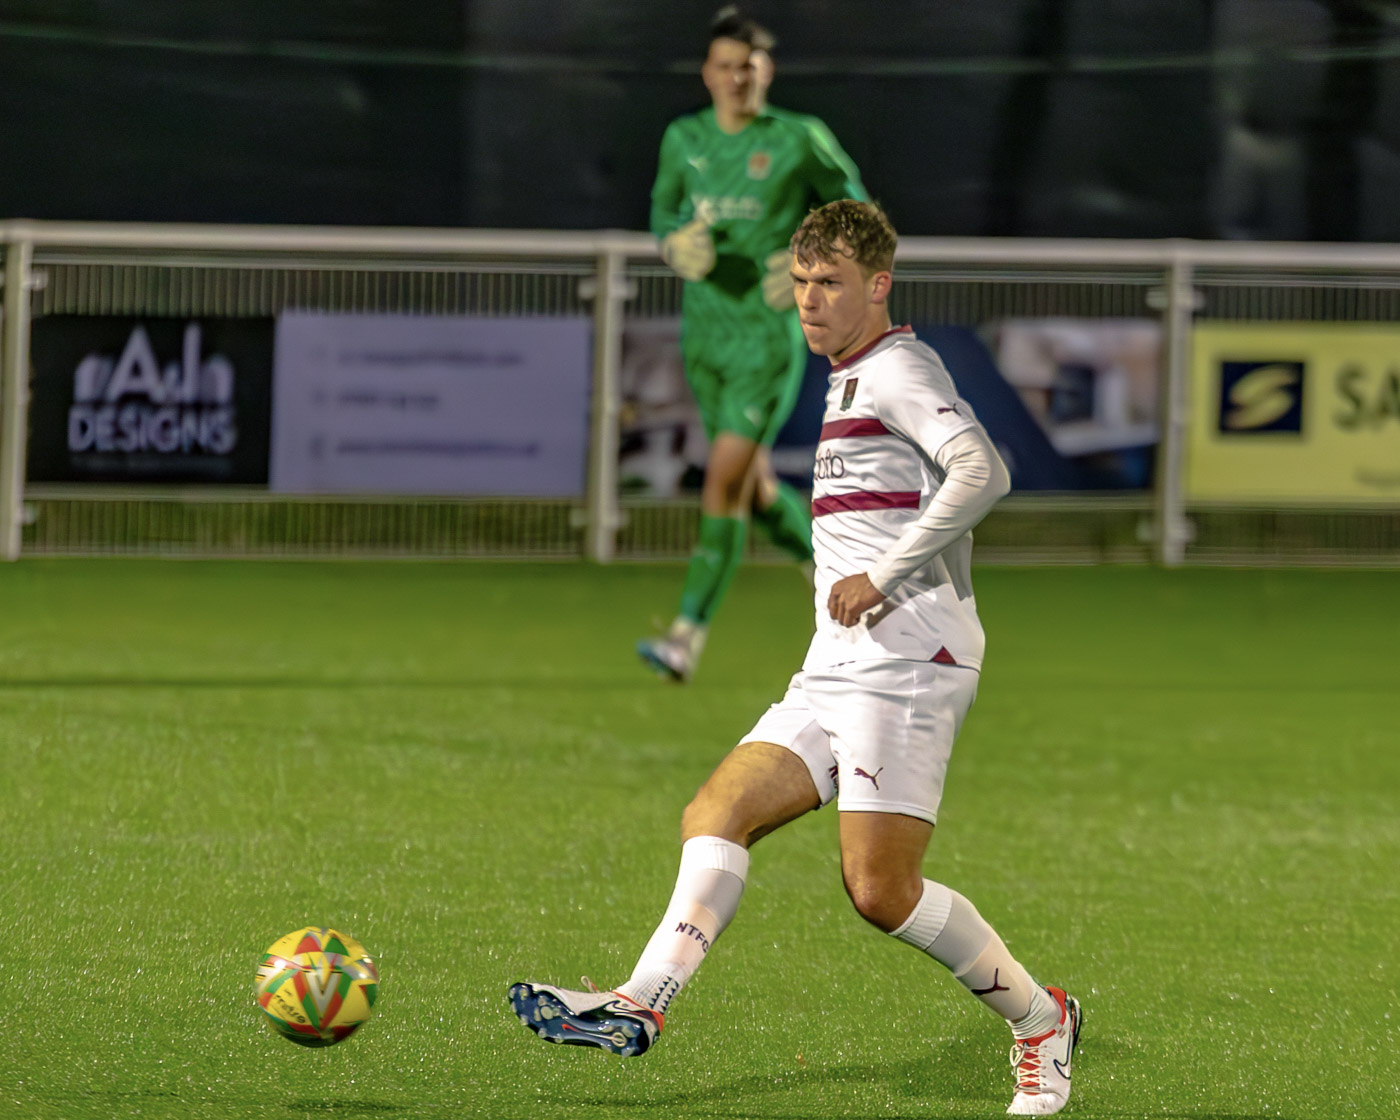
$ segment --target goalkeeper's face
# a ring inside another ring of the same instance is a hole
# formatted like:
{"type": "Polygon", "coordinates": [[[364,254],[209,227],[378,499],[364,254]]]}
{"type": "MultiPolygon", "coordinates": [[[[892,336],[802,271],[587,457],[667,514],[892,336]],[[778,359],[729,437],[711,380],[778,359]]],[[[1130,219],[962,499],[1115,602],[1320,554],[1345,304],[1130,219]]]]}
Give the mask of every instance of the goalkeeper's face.
{"type": "Polygon", "coordinates": [[[892,280],[889,271],[877,271],[868,275],[846,251],[845,245],[838,241],[832,259],[814,258],[796,258],[792,266],[794,293],[803,332],[811,352],[829,357],[834,365],[845,360],[889,330],[889,316],[886,301],[892,280]]]}
{"type": "Polygon", "coordinates": [[[723,114],[744,113],[748,111],[754,87],[754,69],[751,57],[752,49],[749,45],[734,39],[718,38],[711,42],[708,55],[702,67],[702,78],[717,111],[723,114]]]}

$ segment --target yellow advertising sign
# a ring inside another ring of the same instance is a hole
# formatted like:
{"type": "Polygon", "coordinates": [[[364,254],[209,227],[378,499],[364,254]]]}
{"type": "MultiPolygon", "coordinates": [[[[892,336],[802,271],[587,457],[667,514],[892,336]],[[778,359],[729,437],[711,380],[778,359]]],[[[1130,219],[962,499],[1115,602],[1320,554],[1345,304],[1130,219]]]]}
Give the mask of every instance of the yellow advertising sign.
{"type": "Polygon", "coordinates": [[[1373,324],[1217,322],[1198,322],[1194,332],[1189,436],[1185,487],[1187,499],[1310,504],[1400,504],[1400,326],[1373,324]]]}

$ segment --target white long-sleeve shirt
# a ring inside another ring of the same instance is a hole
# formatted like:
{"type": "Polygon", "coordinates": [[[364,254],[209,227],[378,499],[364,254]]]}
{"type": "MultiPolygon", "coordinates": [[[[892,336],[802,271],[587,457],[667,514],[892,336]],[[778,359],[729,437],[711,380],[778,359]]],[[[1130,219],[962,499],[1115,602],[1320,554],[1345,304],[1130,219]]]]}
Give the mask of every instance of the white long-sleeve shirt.
{"type": "Polygon", "coordinates": [[[1009,488],[1009,476],[969,405],[961,399],[941,359],[906,326],[888,332],[870,346],[832,369],[814,475],[813,510],[816,628],[803,670],[873,659],[932,660],[980,669],[986,644],[970,582],[971,529],[1009,488]],[[841,578],[864,572],[887,598],[850,628],[831,619],[826,605],[832,585],[841,578]]]}

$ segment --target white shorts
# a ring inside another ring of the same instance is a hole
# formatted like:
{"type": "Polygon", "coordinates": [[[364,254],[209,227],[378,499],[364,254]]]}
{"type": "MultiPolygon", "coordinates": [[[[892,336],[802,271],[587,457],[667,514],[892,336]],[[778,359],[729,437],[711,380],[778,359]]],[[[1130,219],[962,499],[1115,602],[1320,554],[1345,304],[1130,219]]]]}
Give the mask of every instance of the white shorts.
{"type": "Polygon", "coordinates": [[[920,661],[882,660],[853,662],[818,671],[804,671],[794,675],[782,700],[772,705],[741,742],[762,741],[786,747],[805,761],[823,806],[836,797],[840,811],[868,811],[904,814],[935,823],[953,743],[976,696],[979,673],[972,669],[920,661]]]}

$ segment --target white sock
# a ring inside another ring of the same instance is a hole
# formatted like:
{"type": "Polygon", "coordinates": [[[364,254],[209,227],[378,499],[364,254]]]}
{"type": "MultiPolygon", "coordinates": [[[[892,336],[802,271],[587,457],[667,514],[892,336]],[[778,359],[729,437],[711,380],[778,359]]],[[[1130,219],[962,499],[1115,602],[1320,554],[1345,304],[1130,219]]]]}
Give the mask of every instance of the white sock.
{"type": "Polygon", "coordinates": [[[702,652],[706,642],[708,626],[679,615],[672,623],[667,634],[668,638],[682,642],[692,658],[697,660],[702,652]]]}
{"type": "Polygon", "coordinates": [[[916,947],[944,965],[973,994],[1010,1023],[1016,1038],[1029,1038],[1049,1030],[1059,1023],[1059,1008],[1053,998],[1029,976],[1025,969],[1013,958],[998,935],[965,897],[941,884],[925,880],[922,898],[904,924],[892,935],[916,947]]]}
{"type": "Polygon", "coordinates": [[[734,917],[740,901],[749,864],[749,852],[741,846],[718,837],[694,837],[684,843],[676,884],[666,913],[641,954],[630,978],[615,990],[642,1005],[662,1013],[706,957],[710,947],[734,917]]]}

